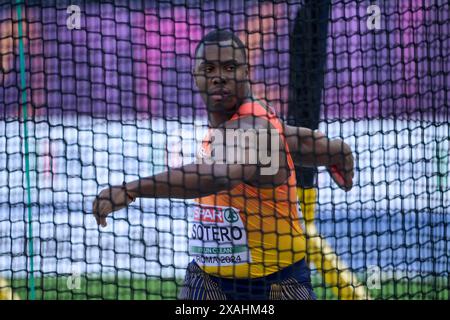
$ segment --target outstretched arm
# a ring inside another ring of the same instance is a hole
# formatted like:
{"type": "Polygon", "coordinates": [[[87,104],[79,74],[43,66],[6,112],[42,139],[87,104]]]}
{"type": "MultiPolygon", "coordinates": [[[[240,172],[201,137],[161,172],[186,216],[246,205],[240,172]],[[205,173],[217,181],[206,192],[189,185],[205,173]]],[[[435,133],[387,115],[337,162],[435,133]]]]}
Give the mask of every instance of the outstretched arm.
{"type": "Polygon", "coordinates": [[[329,170],[332,177],[339,186],[347,192],[353,187],[354,167],[354,161],[352,151],[349,145],[340,139],[330,139],[321,132],[312,130],[307,128],[284,125],[285,135],[292,155],[294,160],[299,166],[308,167],[313,167],[326,166],[329,170]]]}
{"type": "Polygon", "coordinates": [[[140,179],[127,183],[122,186],[114,186],[103,190],[94,202],[93,207],[93,212],[98,224],[104,227],[106,226],[106,218],[108,214],[126,207],[138,197],[151,198],[173,198],[188,199],[205,196],[225,190],[231,189],[243,181],[252,178],[256,171],[256,165],[242,164],[190,164],[179,168],[174,168],[156,175],[140,179]]]}
{"type": "Polygon", "coordinates": [[[256,171],[256,165],[232,164],[190,164],[179,168],[175,168],[151,177],[140,179],[126,184],[126,188],[129,195],[134,198],[138,197],[155,198],[173,198],[188,199],[205,196],[225,190],[229,190],[246,179],[250,179],[256,171]]]}

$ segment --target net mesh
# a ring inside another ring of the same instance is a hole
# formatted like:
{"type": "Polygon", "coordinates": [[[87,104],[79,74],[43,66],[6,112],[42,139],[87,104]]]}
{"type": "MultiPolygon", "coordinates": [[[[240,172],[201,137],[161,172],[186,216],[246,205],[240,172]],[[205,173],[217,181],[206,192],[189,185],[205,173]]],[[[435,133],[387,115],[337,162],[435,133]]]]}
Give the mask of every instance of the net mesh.
{"type": "MultiPolygon", "coordinates": [[[[22,299],[30,298],[30,260],[34,261],[36,299],[176,299],[189,261],[186,201],[177,199],[139,199],[128,208],[114,213],[108,228],[99,230],[91,213],[94,197],[105,187],[148,176],[192,162],[207,128],[207,112],[192,78],[194,49],[205,33],[218,27],[230,29],[240,37],[248,49],[251,85],[254,95],[272,105],[283,119],[292,107],[292,44],[294,24],[305,1],[117,1],[110,3],[79,1],[80,27],[76,27],[76,14],[69,1],[28,2],[14,5],[2,0],[0,7],[0,145],[3,151],[0,155],[0,277],[6,280],[0,289],[8,287],[22,299]],[[21,106],[20,70],[25,70],[30,186],[26,183],[24,115],[21,106]],[[21,5],[23,37],[19,37],[17,8],[21,5]],[[28,231],[31,225],[33,232],[33,253],[29,252],[28,231]],[[19,54],[22,40],[26,63],[21,67],[19,54]],[[32,211],[31,222],[27,217],[28,205],[32,211]]],[[[368,23],[372,14],[366,10],[373,2],[332,0],[326,20],[325,67],[318,128],[330,137],[339,137],[350,144],[355,154],[355,187],[346,194],[320,168],[317,181],[318,193],[314,221],[318,233],[367,289],[371,299],[448,299],[449,241],[449,122],[448,91],[450,60],[449,4],[445,1],[377,1],[381,24],[372,30],[368,23]]],[[[312,284],[318,298],[338,298],[331,289],[339,284],[327,283],[312,263],[312,284]]],[[[314,17],[302,17],[314,24],[314,17]]]]}

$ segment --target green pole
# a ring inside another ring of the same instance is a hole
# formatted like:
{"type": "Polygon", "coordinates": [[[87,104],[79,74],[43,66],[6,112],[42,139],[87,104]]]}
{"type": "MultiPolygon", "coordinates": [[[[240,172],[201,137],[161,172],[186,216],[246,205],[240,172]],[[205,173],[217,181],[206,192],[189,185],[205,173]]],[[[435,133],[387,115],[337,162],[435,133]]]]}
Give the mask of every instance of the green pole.
{"type": "Polygon", "coordinates": [[[25,69],[26,68],[25,61],[23,37],[21,0],[16,0],[17,8],[18,27],[19,39],[20,72],[21,97],[22,111],[23,115],[24,133],[25,162],[25,166],[27,197],[28,221],[28,253],[30,260],[30,269],[29,290],[30,294],[29,296],[31,300],[35,300],[34,260],[33,239],[32,214],[30,180],[29,144],[28,139],[28,131],[27,122],[28,120],[27,109],[26,78],[25,69]]]}

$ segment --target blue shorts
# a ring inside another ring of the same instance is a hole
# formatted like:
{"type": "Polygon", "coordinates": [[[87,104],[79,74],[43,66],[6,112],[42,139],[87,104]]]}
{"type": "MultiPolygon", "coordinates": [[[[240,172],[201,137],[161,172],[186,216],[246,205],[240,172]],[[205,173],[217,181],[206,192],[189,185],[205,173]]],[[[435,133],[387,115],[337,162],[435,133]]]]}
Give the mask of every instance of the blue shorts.
{"type": "Polygon", "coordinates": [[[184,283],[177,298],[185,300],[315,300],[316,296],[312,289],[309,268],[304,258],[288,267],[265,277],[249,279],[235,279],[221,278],[210,275],[205,272],[193,261],[188,265],[184,283]]]}

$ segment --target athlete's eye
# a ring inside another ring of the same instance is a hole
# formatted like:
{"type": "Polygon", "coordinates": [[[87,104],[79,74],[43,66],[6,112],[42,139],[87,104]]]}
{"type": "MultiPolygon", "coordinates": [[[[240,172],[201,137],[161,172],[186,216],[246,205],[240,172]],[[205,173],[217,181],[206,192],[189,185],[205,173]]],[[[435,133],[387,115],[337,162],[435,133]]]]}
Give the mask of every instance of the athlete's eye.
{"type": "Polygon", "coordinates": [[[235,70],[236,68],[236,66],[234,65],[227,65],[225,68],[226,71],[231,72],[235,70]]]}
{"type": "Polygon", "coordinates": [[[204,69],[205,73],[209,73],[213,71],[213,67],[211,66],[206,66],[204,69]]]}

